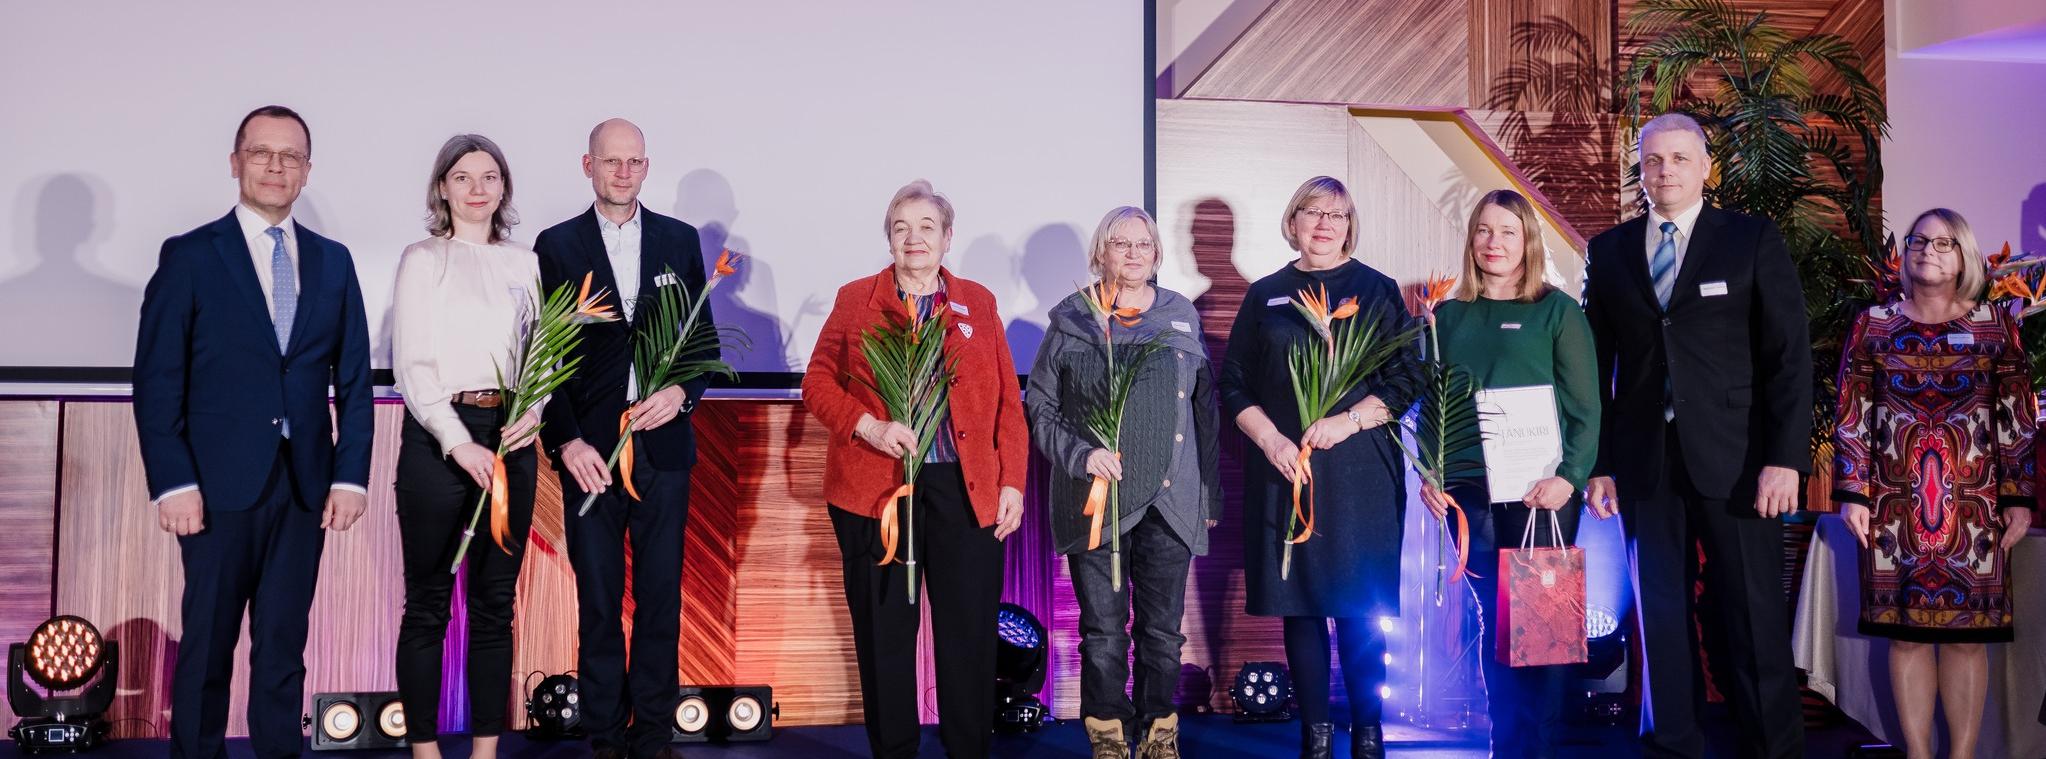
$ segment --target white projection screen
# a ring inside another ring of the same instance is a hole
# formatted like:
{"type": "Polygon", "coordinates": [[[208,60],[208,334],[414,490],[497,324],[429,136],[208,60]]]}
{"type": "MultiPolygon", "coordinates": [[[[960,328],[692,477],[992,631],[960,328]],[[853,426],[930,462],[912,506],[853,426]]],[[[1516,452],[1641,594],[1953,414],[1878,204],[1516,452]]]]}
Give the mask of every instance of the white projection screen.
{"type": "Polygon", "coordinates": [[[0,191],[8,196],[6,233],[0,236],[0,367],[126,367],[131,365],[138,307],[162,240],[222,216],[237,198],[227,161],[237,120],[253,107],[276,102],[300,110],[312,127],[313,167],[295,218],[354,252],[380,368],[389,367],[389,303],[398,254],[422,236],[427,173],[438,146],[453,133],[480,132],[503,146],[514,177],[517,241],[585,210],[593,194],[578,165],[591,126],[608,116],[630,117],[646,131],[651,166],[642,203],[697,226],[712,254],[721,245],[751,255],[750,266],[712,298],[720,322],[745,328],[754,350],[730,356],[743,372],[801,372],[838,286],[885,266],[884,206],[896,187],[919,177],[930,179],[959,209],[949,266],[996,292],[1022,369],[1026,371],[1048,309],[1086,277],[1083,245],[1108,208],[1144,201],[1144,3],[1065,0],[1001,3],[893,0],[724,2],[486,2],[152,3],[91,0],[21,0],[0,5],[0,191]]]}

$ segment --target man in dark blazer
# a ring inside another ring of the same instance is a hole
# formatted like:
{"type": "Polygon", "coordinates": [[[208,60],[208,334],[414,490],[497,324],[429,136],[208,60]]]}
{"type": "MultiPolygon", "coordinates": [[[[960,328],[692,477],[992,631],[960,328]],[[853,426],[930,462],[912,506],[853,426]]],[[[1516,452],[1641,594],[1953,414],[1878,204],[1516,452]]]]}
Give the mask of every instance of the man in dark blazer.
{"type": "Polygon", "coordinates": [[[1690,117],[1670,113],[1643,125],[1638,152],[1650,212],[1600,234],[1590,242],[1584,303],[1595,337],[1604,406],[1600,452],[1586,500],[1602,515],[1621,512],[1633,555],[1647,686],[1640,731],[1648,756],[1704,757],[1707,743],[1699,723],[1704,705],[1691,600],[1698,564],[1690,548],[1703,545],[1709,612],[1698,615],[1713,640],[1716,684],[1733,705],[1743,757],[1803,756],[1802,712],[1789,643],[1780,518],[1798,508],[1799,474],[1810,470],[1811,356],[1802,288],[1783,239],[1773,222],[1711,207],[1702,197],[1711,162],[1703,130],[1690,117]]]}
{"type": "Polygon", "coordinates": [[[348,249],[295,223],[290,211],[310,172],[310,134],[299,114],[279,105],[251,111],[237,130],[229,169],[240,185],[240,201],[228,216],[166,241],[144,295],[133,371],[133,406],[147,480],[161,528],[178,536],[184,577],[182,629],[172,687],[171,754],[178,757],[224,757],[230,679],[244,612],[250,617],[251,649],[248,720],[251,747],[259,757],[297,756],[302,750],[301,716],[309,619],[326,530],[348,530],[365,509],[373,427],[368,332],[357,276],[348,249]],[[335,389],[331,422],[327,391],[335,389]]]}
{"type": "MultiPolygon", "coordinates": [[[[687,414],[705,390],[704,379],[644,395],[633,377],[634,333],[654,311],[651,296],[660,287],[680,284],[693,298],[702,296],[706,280],[698,233],[692,226],[642,207],[637,200],[649,166],[642,132],[627,120],[613,119],[595,127],[582,162],[598,197],[590,210],[541,232],[536,242],[544,290],[579,284],[587,273],[625,321],[590,325],[582,333],[580,371],[558,390],[544,412],[543,442],[561,474],[569,555],[576,574],[579,610],[579,679],[585,726],[598,757],[651,757],[668,754],[673,712],[679,698],[678,669],[683,558],[694,440],[687,414]],[[615,484],[605,460],[620,438],[621,417],[631,410],[637,501],[615,484]],[[629,536],[634,607],[630,658],[621,623],[629,536]],[[588,514],[576,514],[587,493],[599,494],[588,514]]],[[[709,322],[712,314],[706,305],[699,319],[709,322]]]]}

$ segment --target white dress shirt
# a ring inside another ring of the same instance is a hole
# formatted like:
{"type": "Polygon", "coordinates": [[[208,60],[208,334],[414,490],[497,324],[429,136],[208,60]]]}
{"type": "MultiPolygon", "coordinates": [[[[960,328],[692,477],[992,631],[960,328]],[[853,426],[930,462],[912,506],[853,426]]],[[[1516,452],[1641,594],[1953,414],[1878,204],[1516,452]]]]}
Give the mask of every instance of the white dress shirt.
{"type": "MultiPolygon", "coordinates": [[[[275,244],[266,231],[273,226],[281,228],[283,232],[282,239],[286,254],[294,271],[300,270],[295,224],[289,215],[274,225],[246,205],[238,203],[235,207],[234,214],[240,226],[266,306],[274,321],[276,299],[272,260],[275,244]]],[[[172,488],[156,496],[155,503],[159,505],[170,496],[200,489],[196,483],[172,488]]],[[[366,494],[366,486],[361,484],[334,482],[329,489],[366,494]]]]}
{"type": "Polygon", "coordinates": [[[537,310],[537,257],[529,248],[507,241],[492,245],[480,245],[450,238],[433,237],[412,244],[401,253],[393,302],[393,367],[398,389],[410,414],[435,437],[444,455],[473,439],[452,405],[452,396],[458,392],[497,389],[500,367],[510,382],[523,326],[537,310]]]}
{"type": "MultiPolygon", "coordinates": [[[[623,225],[614,223],[599,210],[595,213],[599,226],[601,236],[616,284],[624,320],[630,324],[635,309],[641,275],[642,227],[641,207],[635,202],[632,215],[623,225]]],[[[639,400],[635,372],[629,369],[627,373],[627,401],[631,402],[639,400]]]]}
{"type": "Polygon", "coordinates": [[[1665,209],[1652,207],[1645,236],[1645,249],[1650,272],[1653,272],[1654,255],[1662,240],[1661,225],[1665,222],[1675,222],[1677,226],[1675,237],[1676,246],[1674,267],[1677,272],[1681,270],[1697,222],[1705,205],[1702,200],[1673,217],[1666,216],[1665,209]]]}

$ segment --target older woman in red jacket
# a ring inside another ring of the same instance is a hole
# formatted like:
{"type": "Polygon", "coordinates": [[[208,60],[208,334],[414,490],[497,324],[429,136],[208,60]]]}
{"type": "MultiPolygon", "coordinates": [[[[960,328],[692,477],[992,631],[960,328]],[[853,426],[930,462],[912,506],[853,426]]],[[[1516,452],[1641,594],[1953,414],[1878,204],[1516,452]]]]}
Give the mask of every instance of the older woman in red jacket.
{"type": "Polygon", "coordinates": [[[842,286],[815,347],[802,387],[806,407],[830,430],[824,491],[842,555],[845,591],[852,622],[869,744],[876,759],[917,756],[920,738],[916,683],[919,612],[908,592],[903,563],[882,564],[881,513],[888,495],[901,485],[901,458],[916,449],[916,438],[903,422],[889,419],[882,401],[858,379],[874,376],[859,347],[866,331],[900,322],[907,298],[924,318],[946,318],[945,351],[956,366],[947,415],[916,479],[914,498],[897,516],[915,520],[912,549],[927,581],[935,647],[941,738],[950,757],[987,757],[994,709],[995,624],[1004,564],[1002,541],[1020,525],[1029,443],[1016,374],[994,298],[983,286],[955,276],[941,265],[952,239],[953,206],[921,179],[900,189],[888,205],[885,226],[894,263],[880,272],[842,286]]]}

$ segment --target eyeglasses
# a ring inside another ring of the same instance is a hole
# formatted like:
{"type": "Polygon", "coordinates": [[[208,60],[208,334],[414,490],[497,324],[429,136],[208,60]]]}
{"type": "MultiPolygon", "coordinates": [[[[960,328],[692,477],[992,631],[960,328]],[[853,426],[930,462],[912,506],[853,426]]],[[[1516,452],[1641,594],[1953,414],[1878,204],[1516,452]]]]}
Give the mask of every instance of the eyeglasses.
{"type": "Polygon", "coordinates": [[[1929,243],[1937,253],[1950,253],[1958,250],[1958,243],[1954,238],[1948,237],[1929,238],[1915,234],[1905,237],[1905,246],[1909,251],[1916,252],[1924,250],[1929,243]]]}
{"type": "Polygon", "coordinates": [[[621,165],[627,168],[630,174],[642,174],[647,170],[648,159],[635,157],[630,159],[608,158],[598,158],[594,160],[606,173],[616,173],[621,165]]]}
{"type": "Polygon", "coordinates": [[[1156,248],[1154,242],[1150,240],[1143,240],[1134,242],[1121,238],[1111,238],[1107,244],[1110,251],[1120,254],[1127,254],[1133,247],[1138,253],[1149,254],[1156,248]]]}
{"type": "Polygon", "coordinates": [[[264,166],[270,165],[276,159],[281,167],[287,169],[295,169],[302,168],[308,159],[305,155],[290,151],[274,151],[262,148],[252,148],[241,151],[247,163],[251,165],[264,166]]]}
{"type": "Polygon", "coordinates": [[[1313,207],[1303,207],[1295,211],[1302,218],[1315,223],[1325,219],[1334,224],[1340,225],[1348,222],[1353,212],[1345,211],[1326,211],[1313,207]]]}

